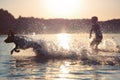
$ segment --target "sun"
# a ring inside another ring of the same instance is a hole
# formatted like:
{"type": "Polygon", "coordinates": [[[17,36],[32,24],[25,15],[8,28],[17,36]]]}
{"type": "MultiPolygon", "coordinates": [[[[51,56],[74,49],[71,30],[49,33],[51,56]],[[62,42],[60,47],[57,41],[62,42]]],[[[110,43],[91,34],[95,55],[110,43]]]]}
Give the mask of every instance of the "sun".
{"type": "Polygon", "coordinates": [[[82,0],[45,0],[44,4],[45,8],[45,9],[47,12],[49,14],[53,16],[61,17],[70,16],[78,12],[80,7],[80,3],[82,3],[80,1],[82,0]]]}

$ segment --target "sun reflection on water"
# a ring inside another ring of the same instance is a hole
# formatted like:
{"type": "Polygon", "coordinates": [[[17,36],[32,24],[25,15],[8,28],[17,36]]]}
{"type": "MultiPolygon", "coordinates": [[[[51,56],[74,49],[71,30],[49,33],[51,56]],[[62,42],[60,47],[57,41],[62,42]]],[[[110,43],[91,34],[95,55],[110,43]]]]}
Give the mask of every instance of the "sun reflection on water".
{"type": "Polygon", "coordinates": [[[58,45],[63,48],[65,49],[69,49],[70,38],[70,34],[64,33],[59,34],[57,35],[57,39],[59,44],[58,45]]]}

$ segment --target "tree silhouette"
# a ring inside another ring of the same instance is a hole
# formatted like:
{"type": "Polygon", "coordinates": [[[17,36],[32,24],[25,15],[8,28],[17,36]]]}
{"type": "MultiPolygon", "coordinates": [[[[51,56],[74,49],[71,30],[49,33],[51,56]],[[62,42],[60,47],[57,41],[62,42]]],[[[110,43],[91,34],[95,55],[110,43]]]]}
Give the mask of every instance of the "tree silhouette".
{"type": "MultiPolygon", "coordinates": [[[[6,10],[2,9],[0,9],[0,34],[8,34],[6,33],[10,30],[13,30],[15,33],[20,34],[29,34],[34,32],[39,34],[42,33],[58,33],[63,32],[74,33],[85,32],[89,32],[91,25],[91,20],[89,19],[61,19],[63,18],[59,19],[47,19],[39,18],[29,17],[25,17],[19,16],[19,18],[15,19],[13,15],[6,10]]],[[[113,20],[104,21],[100,21],[99,23],[104,33],[119,33],[120,31],[120,19],[111,19],[113,20]]]]}

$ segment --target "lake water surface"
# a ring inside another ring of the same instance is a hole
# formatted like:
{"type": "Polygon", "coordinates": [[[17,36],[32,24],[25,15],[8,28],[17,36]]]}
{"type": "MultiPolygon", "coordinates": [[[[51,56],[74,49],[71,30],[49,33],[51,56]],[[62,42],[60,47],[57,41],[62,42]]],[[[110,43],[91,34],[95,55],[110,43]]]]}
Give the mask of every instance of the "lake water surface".
{"type": "Polygon", "coordinates": [[[14,48],[14,44],[11,43],[9,44],[4,43],[4,40],[8,37],[6,36],[0,36],[0,80],[120,80],[120,59],[119,55],[120,53],[119,49],[120,43],[120,34],[105,34],[102,42],[99,47],[100,48],[107,50],[108,51],[103,51],[95,52],[90,50],[89,46],[91,39],[87,39],[89,38],[88,34],[67,34],[63,33],[65,34],[52,34],[32,35],[26,35],[36,40],[43,40],[46,46],[44,50],[46,53],[44,54],[49,54],[55,57],[53,58],[55,59],[49,58],[51,59],[43,58],[34,57],[35,53],[31,50],[33,49],[22,50],[21,49],[19,53],[15,53],[15,51],[12,56],[10,53],[10,51],[14,48]],[[90,59],[83,61],[82,58],[85,58],[86,56],[90,59]]]}

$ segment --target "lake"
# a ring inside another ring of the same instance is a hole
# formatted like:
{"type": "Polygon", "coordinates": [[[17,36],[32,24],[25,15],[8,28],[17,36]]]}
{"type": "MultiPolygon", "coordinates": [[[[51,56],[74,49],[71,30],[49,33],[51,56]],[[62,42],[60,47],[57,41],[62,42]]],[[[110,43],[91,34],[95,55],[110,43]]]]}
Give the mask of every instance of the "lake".
{"type": "Polygon", "coordinates": [[[34,39],[35,39],[35,41],[39,40],[43,41],[45,46],[43,52],[47,55],[51,55],[43,58],[35,57],[35,53],[32,48],[24,50],[20,50],[20,52],[19,53],[15,52],[11,56],[10,52],[14,47],[13,43],[6,44],[4,41],[7,37],[6,35],[0,36],[0,80],[119,80],[120,78],[120,52],[120,34],[104,34],[104,37],[102,42],[99,46],[100,49],[104,49],[107,51],[94,51],[89,47],[90,41],[93,39],[89,39],[89,35],[85,33],[79,34],[69,34],[63,33],[59,34],[52,34],[28,35],[24,35],[34,39]],[[48,59],[47,58],[47,57],[52,57],[48,59]],[[88,59],[85,58],[87,57],[88,59]]]}

